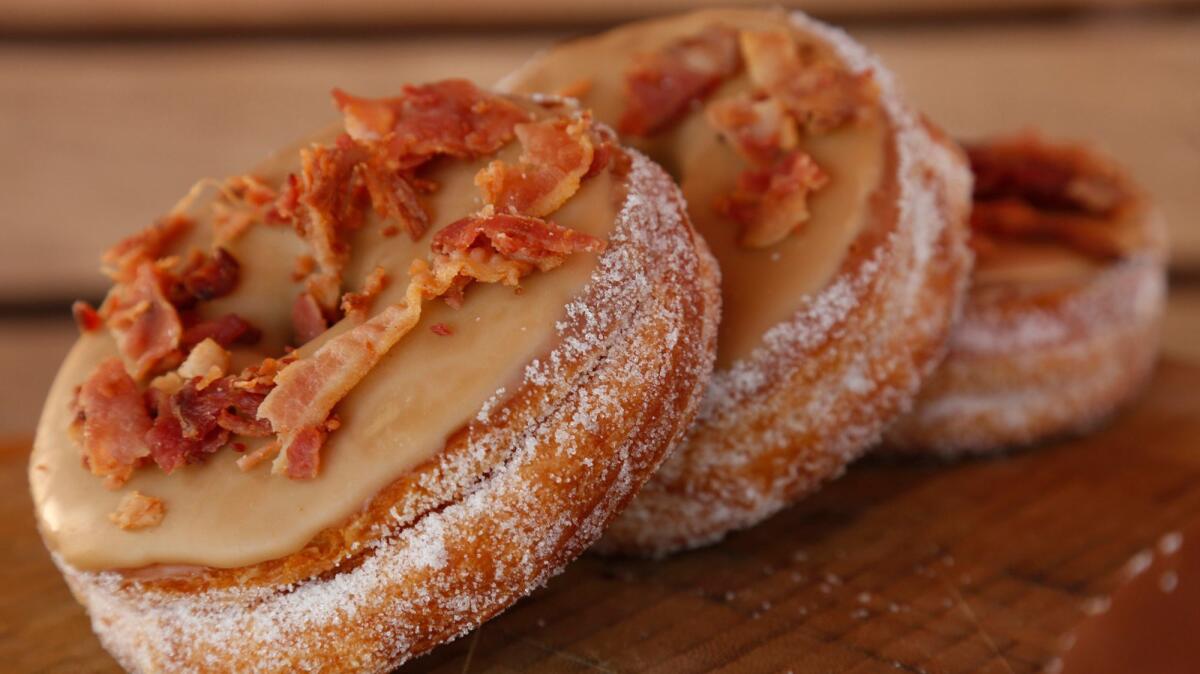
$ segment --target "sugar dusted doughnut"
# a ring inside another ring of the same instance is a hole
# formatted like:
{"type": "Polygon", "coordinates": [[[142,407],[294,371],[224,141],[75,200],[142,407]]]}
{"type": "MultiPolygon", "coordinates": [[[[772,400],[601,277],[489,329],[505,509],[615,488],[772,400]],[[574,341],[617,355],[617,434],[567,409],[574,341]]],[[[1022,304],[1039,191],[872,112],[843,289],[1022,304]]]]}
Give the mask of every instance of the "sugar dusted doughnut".
{"type": "Polygon", "coordinates": [[[1136,393],[1149,375],[1158,350],[1158,333],[1165,302],[1165,226],[1143,191],[1109,159],[1086,146],[1056,143],[1028,133],[979,143],[968,147],[976,180],[972,242],[977,251],[976,269],[962,320],[952,333],[948,358],[921,392],[915,409],[888,432],[888,450],[953,454],[991,452],[1091,427],[1136,393]]]}
{"type": "Polygon", "coordinates": [[[680,183],[693,221],[712,249],[722,269],[723,316],[718,339],[717,369],[693,431],[602,539],[601,550],[657,554],[706,543],[763,519],[841,473],[909,402],[942,353],[944,340],[964,292],[969,264],[965,225],[971,182],[961,152],[904,104],[888,71],[845,34],[795,13],[722,10],[707,11],[634,24],[551,48],[505,79],[499,86],[515,92],[547,91],[576,96],[631,143],[665,166],[680,183]]]}
{"type": "Polygon", "coordinates": [[[47,401],[30,463],[30,479],[42,536],[105,647],[131,672],[383,671],[471,629],[531,591],[590,545],[656,467],[693,418],[714,354],[718,297],[715,264],[690,226],[676,185],[653,163],[621,146],[589,114],[561,101],[489,94],[461,80],[406,87],[396,98],[372,100],[335,92],[347,133],[331,131],[241,177],[205,183],[155,226],[111,249],[104,259],[114,284],[102,307],[75,306],[83,334],[60,370],[47,401]]]}

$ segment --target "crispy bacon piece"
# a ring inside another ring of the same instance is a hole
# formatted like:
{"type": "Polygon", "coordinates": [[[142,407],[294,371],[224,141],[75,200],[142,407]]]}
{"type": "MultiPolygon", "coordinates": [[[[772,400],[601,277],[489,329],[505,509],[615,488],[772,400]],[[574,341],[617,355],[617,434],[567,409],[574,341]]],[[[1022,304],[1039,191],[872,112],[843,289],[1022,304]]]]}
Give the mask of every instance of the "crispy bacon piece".
{"type": "Polygon", "coordinates": [[[771,98],[756,100],[746,97],[732,97],[712,102],[706,109],[706,115],[709,122],[734,149],[746,160],[757,165],[768,164],[776,160],[782,154],[796,148],[799,136],[794,119],[787,112],[778,100],[771,98]]]}
{"type": "Polygon", "coordinates": [[[349,251],[343,240],[343,232],[361,227],[369,195],[362,179],[358,176],[356,167],[368,158],[366,151],[343,134],[333,146],[316,146],[302,151],[302,174],[296,181],[289,180],[289,187],[281,197],[280,212],[290,215],[299,235],[311,248],[318,270],[308,278],[308,291],[324,310],[335,309],[340,296],[341,274],[349,251]],[[288,210],[293,199],[301,209],[293,215],[288,210]]]}
{"type": "Polygon", "coordinates": [[[217,378],[224,376],[229,368],[230,360],[230,353],[214,340],[209,338],[197,344],[189,353],[187,357],[175,371],[182,379],[202,378],[200,389],[217,378]]]}
{"type": "Polygon", "coordinates": [[[156,261],[172,243],[176,241],[191,228],[194,223],[190,218],[180,214],[172,214],[162,218],[146,229],[123,240],[106,251],[102,257],[102,269],[115,283],[127,283],[133,281],[139,269],[144,263],[156,261]]]}
{"type": "Polygon", "coordinates": [[[244,373],[238,376],[225,376],[201,386],[202,378],[198,377],[186,381],[178,391],[170,395],[151,389],[157,413],[153,426],[145,436],[155,463],[165,472],[170,473],[185,464],[201,462],[207,455],[214,453],[228,442],[231,432],[247,435],[264,435],[270,431],[265,425],[258,423],[256,417],[259,405],[266,395],[255,387],[238,386],[251,374],[244,373]]]}
{"type": "Polygon", "coordinates": [[[401,223],[412,239],[417,240],[423,235],[429,224],[429,216],[420,202],[411,172],[403,171],[390,166],[383,156],[376,154],[358,166],[369,194],[374,209],[378,216],[401,223]]]}
{"type": "Polygon", "coordinates": [[[343,295],[341,306],[343,313],[347,316],[365,317],[373,301],[386,287],[390,279],[385,268],[376,266],[366,278],[360,291],[343,295]]]}
{"type": "Polygon", "coordinates": [[[802,54],[792,34],[786,29],[761,31],[743,30],[739,36],[740,47],[750,78],[758,88],[779,102],[810,134],[826,133],[865,116],[873,98],[872,77],[870,73],[852,74],[842,65],[822,60],[810,52],[802,54]]]}
{"type": "Polygon", "coordinates": [[[182,334],[182,325],[176,309],[167,298],[170,277],[155,263],[143,261],[132,281],[119,283],[112,288],[100,311],[105,318],[121,352],[132,364],[132,373],[135,378],[141,379],[179,356],[178,349],[182,334]]]}
{"type": "Polygon", "coordinates": [[[431,244],[432,250],[440,254],[466,253],[481,247],[492,251],[509,260],[528,264],[545,272],[560,265],[568,255],[578,252],[602,252],[605,247],[604,241],[583,233],[532,217],[502,214],[479,216],[469,216],[448,225],[435,236],[431,244]]]}
{"type": "Polygon", "coordinates": [[[143,438],[152,425],[142,394],[119,358],[113,357],[101,362],[79,389],[77,400],[77,414],[83,418],[82,434],[83,456],[85,464],[92,474],[104,478],[106,486],[111,489],[121,486],[131,475],[133,471],[151,451],[143,438]]]}
{"type": "Polygon", "coordinates": [[[329,323],[317,302],[310,293],[305,292],[300,294],[293,303],[291,315],[294,337],[293,342],[297,345],[303,345],[320,335],[329,327],[329,323]]]}
{"type": "Polygon", "coordinates": [[[211,255],[198,252],[194,252],[172,285],[170,292],[170,299],[177,309],[187,309],[193,307],[197,302],[208,301],[226,296],[236,288],[240,277],[240,264],[225,248],[218,248],[211,255]]]}
{"type": "Polygon", "coordinates": [[[1130,198],[1122,187],[1116,171],[1082,148],[1047,144],[1031,133],[1016,138],[966,147],[975,179],[974,196],[976,200],[1017,198],[1035,207],[1101,216],[1109,215],[1130,198]]]}
{"type": "Polygon", "coordinates": [[[483,91],[467,80],[449,79],[422,85],[405,85],[399,97],[380,99],[359,98],[335,88],[333,95],[336,104],[344,115],[347,132],[356,140],[367,143],[382,141],[389,158],[396,162],[396,168],[412,168],[437,155],[470,158],[492,153],[513,139],[513,126],[529,120],[530,114],[505,98],[483,91]]]}
{"type": "Polygon", "coordinates": [[[736,30],[722,26],[710,26],[699,33],[676,40],[657,51],[635,55],[633,64],[625,76],[625,109],[618,123],[618,130],[624,134],[647,136],[663,129],[679,119],[695,101],[703,99],[737,71],[740,65],[736,30]]]}
{"type": "Polygon", "coordinates": [[[767,169],[748,169],[742,172],[733,193],[719,200],[716,206],[717,211],[741,224],[742,228],[739,238],[741,245],[758,248],[770,246],[782,240],[808,220],[807,198],[809,194],[827,184],[827,176],[807,153],[795,150],[767,169]]]}
{"type": "Polygon", "coordinates": [[[166,515],[166,503],[161,499],[147,495],[135,490],[123,496],[114,512],[109,514],[109,520],[123,530],[129,531],[157,527],[166,515]]]}
{"type": "Polygon", "coordinates": [[[72,303],[72,314],[77,326],[82,333],[94,332],[102,327],[104,322],[103,317],[87,301],[79,300],[72,303]]]}
{"type": "Polygon", "coordinates": [[[227,348],[235,344],[249,345],[257,343],[262,337],[261,331],[246,320],[236,314],[230,313],[215,319],[198,322],[188,326],[185,330],[181,339],[180,344],[185,351],[189,351],[197,344],[207,339],[212,339],[223,347],[227,348]]]}
{"type": "Polygon", "coordinates": [[[494,160],[476,175],[475,183],[483,191],[485,202],[494,206],[498,212],[536,217],[543,217],[555,211],[578,191],[582,179],[591,169],[594,156],[594,146],[588,132],[591,126],[591,117],[582,116],[578,119],[554,118],[516,126],[515,132],[522,145],[523,151],[516,165],[494,160]]]}
{"type": "Polygon", "coordinates": [[[280,455],[285,460],[281,462],[277,459],[274,469],[292,479],[312,479],[317,476],[320,465],[320,452],[328,433],[322,428],[309,426],[302,428],[292,436],[280,455]]]}
{"type": "Polygon", "coordinates": [[[448,325],[444,323],[436,323],[430,326],[430,331],[439,336],[449,336],[453,335],[453,329],[448,325]]]}

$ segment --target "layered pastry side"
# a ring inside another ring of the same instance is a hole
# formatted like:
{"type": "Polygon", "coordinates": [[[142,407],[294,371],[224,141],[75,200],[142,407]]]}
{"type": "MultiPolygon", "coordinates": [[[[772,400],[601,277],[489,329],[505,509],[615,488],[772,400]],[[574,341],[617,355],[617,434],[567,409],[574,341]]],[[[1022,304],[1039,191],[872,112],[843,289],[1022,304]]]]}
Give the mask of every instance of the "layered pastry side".
{"type": "Polygon", "coordinates": [[[105,647],[131,672],[384,671],[480,624],[543,582],[594,541],[690,425],[713,362],[719,301],[715,263],[689,224],[680,192],[658,165],[616,143],[614,134],[571,102],[492,94],[462,80],[406,86],[396,98],[371,99],[333,92],[344,123],[238,177],[203,182],[155,225],[111,248],[102,260],[113,285],[100,307],[75,304],[81,335],[55,379],[38,430],[29,473],[40,531],[105,647]]]}
{"type": "Polygon", "coordinates": [[[982,453],[1026,445],[1061,434],[1086,430],[1104,419],[1139,390],[1152,369],[1158,350],[1158,334],[1165,303],[1166,275],[1165,225],[1141,188],[1111,160],[1089,147],[1048,141],[1033,132],[968,145],[975,185],[971,240],[978,259],[963,317],[952,333],[948,358],[922,391],[914,410],[888,431],[886,450],[943,454],[982,453]]]}
{"type": "Polygon", "coordinates": [[[544,91],[576,97],[632,144],[660,163],[680,182],[693,222],[714,252],[722,271],[723,318],[719,329],[717,367],[695,428],[601,541],[601,550],[657,554],[716,541],[729,531],[754,524],[840,474],[908,403],[942,354],[944,341],[963,294],[970,262],[966,226],[971,179],[959,149],[905,105],[888,70],[844,33],[792,12],[718,9],[632,24],[599,36],[572,41],[547,50],[501,82],[501,89],[523,92],[544,91]]]}

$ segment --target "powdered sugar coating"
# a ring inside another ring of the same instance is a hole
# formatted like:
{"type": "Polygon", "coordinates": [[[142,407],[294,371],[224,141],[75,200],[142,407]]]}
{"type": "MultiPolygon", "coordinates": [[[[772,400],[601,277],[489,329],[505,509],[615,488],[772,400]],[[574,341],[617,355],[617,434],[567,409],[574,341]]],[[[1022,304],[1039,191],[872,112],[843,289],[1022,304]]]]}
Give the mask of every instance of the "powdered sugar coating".
{"type": "Polygon", "coordinates": [[[715,264],[689,227],[678,191],[659,167],[633,153],[625,198],[610,242],[583,294],[569,305],[554,350],[528,366],[519,388],[507,396],[501,391],[481,409],[475,422],[429,466],[396,482],[404,488],[381,494],[361,518],[338,530],[337,545],[314,563],[300,550],[296,567],[264,565],[194,578],[139,578],[116,572],[82,572],[55,558],[75,594],[90,612],[93,627],[107,649],[130,671],[384,671],[476,626],[550,578],[599,536],[605,524],[646,480],[691,421],[714,356],[718,300],[715,264]]]}
{"type": "Polygon", "coordinates": [[[598,547],[606,551],[660,554],[717,541],[729,531],[754,524],[832,479],[880,437],[885,425],[909,406],[921,383],[940,359],[946,334],[960,307],[970,263],[965,226],[971,181],[962,155],[943,137],[917,117],[903,101],[891,74],[870,54],[843,32],[796,13],[789,15],[794,27],[827,43],[852,72],[872,71],[884,115],[891,126],[894,158],[894,214],[874,241],[864,235],[827,288],[803,299],[793,317],[769,329],[753,354],[714,374],[692,432],[607,533],[598,547]]]}
{"type": "Polygon", "coordinates": [[[1161,233],[1164,228],[1157,215],[1148,215],[1144,225],[1151,231],[1149,248],[1081,280],[1049,286],[1016,283],[975,288],[970,294],[963,317],[952,333],[948,358],[920,395],[915,409],[888,431],[885,451],[934,454],[949,456],[972,453],[985,453],[1028,444],[1060,434],[1091,429],[1142,388],[1157,357],[1159,325],[1165,308],[1166,278],[1161,233]]]}

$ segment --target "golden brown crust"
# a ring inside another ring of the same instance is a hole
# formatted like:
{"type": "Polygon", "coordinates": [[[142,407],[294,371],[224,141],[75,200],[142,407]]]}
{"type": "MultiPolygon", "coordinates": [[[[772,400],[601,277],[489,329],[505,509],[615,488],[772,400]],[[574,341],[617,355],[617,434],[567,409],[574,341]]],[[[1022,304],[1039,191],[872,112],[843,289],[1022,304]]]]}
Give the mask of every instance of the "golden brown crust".
{"type": "Polygon", "coordinates": [[[530,365],[520,388],[460,431],[434,459],[393,483],[348,521],[322,532],[306,548],[280,560],[234,569],[160,569],[129,573],[85,573],[57,560],[77,597],[87,606],[104,645],[131,671],[382,671],[474,627],[538,586],[589,545],[653,470],[690,422],[713,359],[718,298],[714,263],[689,226],[677,189],[660,169],[638,155],[626,180],[628,192],[616,229],[583,296],[571,303],[557,345],[547,357],[530,365]]]}
{"type": "MultiPolygon", "coordinates": [[[[970,263],[965,228],[967,181],[964,162],[957,148],[943,141],[928,147],[930,161],[920,169],[922,188],[936,195],[935,209],[922,214],[937,233],[925,260],[917,261],[919,243],[903,231],[917,224],[895,214],[851,251],[835,284],[812,300],[787,323],[807,332],[799,337],[784,338],[756,354],[753,363],[715,373],[702,414],[686,440],[609,530],[596,549],[606,552],[659,555],[716,541],[731,531],[754,524],[835,477],[879,436],[885,424],[906,407],[921,381],[940,362],[951,323],[957,315],[970,263]],[[739,395],[737,378],[749,377],[760,384],[739,395]],[[716,398],[733,395],[728,403],[716,398]]],[[[880,202],[895,208],[897,184],[880,202]]]]}

